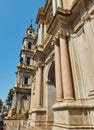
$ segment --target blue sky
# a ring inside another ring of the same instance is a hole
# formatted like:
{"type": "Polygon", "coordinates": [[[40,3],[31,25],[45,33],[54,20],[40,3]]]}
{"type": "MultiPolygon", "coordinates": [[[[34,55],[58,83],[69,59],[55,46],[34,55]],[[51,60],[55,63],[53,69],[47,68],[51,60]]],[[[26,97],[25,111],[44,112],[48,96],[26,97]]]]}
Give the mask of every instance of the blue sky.
{"type": "Polygon", "coordinates": [[[27,28],[30,24],[31,19],[33,19],[33,23],[32,23],[35,29],[37,28],[37,25],[35,24],[37,12],[39,7],[43,7],[46,0],[0,0],[0,99],[1,99],[5,102],[6,97],[7,99],[7,95],[8,93],[10,88],[14,87],[16,79],[16,75],[15,74],[17,65],[18,65],[19,60],[19,56],[22,45],[22,40],[25,34],[25,32],[27,28]]]}

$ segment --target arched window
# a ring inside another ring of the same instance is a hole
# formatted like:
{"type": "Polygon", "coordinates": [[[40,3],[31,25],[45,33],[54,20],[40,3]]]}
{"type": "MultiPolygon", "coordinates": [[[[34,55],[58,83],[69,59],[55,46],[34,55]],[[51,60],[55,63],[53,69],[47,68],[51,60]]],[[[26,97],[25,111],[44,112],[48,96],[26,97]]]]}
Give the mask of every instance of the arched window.
{"type": "Polygon", "coordinates": [[[29,42],[28,45],[28,49],[31,49],[31,42],[29,42]]]}
{"type": "Polygon", "coordinates": [[[28,85],[28,77],[25,77],[24,80],[24,84],[27,85],[28,85]]]}
{"type": "Polygon", "coordinates": [[[27,57],[27,65],[30,65],[30,57],[27,57]]]}
{"type": "Polygon", "coordinates": [[[24,97],[23,95],[21,99],[27,100],[27,96],[25,94],[24,97]]]}

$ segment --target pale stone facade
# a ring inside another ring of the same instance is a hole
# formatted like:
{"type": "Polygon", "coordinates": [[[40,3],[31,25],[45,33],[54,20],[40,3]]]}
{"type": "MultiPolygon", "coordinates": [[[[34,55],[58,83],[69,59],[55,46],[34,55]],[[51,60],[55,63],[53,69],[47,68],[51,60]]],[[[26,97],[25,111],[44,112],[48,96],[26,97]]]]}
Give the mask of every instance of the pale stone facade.
{"type": "Polygon", "coordinates": [[[44,8],[40,8],[37,17],[36,21],[38,25],[38,34],[35,40],[35,47],[33,60],[36,61],[36,73],[34,73],[32,80],[32,86],[31,103],[29,121],[31,126],[39,126],[53,130],[61,130],[70,129],[74,130],[80,129],[78,130],[89,129],[94,129],[94,98],[94,53],[93,55],[94,46],[94,0],[46,0],[46,4],[45,4],[44,8]]]}
{"type": "Polygon", "coordinates": [[[94,44],[94,0],[46,0],[45,7],[39,9],[36,21],[38,25],[37,35],[35,37],[33,47],[30,49],[33,53],[32,63],[31,68],[32,68],[31,97],[31,102],[29,114],[29,120],[30,126],[39,126],[50,130],[66,130],[64,129],[78,130],[76,129],[83,130],[94,129],[94,88],[94,44]]]}

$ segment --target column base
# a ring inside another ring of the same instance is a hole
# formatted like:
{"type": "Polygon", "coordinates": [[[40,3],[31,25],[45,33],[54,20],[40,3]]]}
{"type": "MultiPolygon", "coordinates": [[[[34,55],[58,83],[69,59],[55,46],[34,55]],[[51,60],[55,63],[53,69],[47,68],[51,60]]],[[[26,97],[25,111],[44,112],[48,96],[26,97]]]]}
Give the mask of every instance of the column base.
{"type": "Polygon", "coordinates": [[[75,99],[72,97],[67,97],[62,100],[74,101],[73,100],[75,99]]]}
{"type": "Polygon", "coordinates": [[[79,102],[74,101],[72,102],[66,102],[58,103],[54,104],[53,108],[54,114],[54,121],[52,130],[77,130],[77,129],[80,130],[90,130],[94,129],[94,105],[89,104],[87,105],[79,103],[79,102]]]}
{"type": "Polygon", "coordinates": [[[54,124],[52,130],[71,130],[69,129],[74,130],[93,130],[94,128],[94,126],[70,126],[57,124],[55,126],[54,124]]]}
{"type": "Polygon", "coordinates": [[[30,124],[30,126],[34,127],[37,126],[45,125],[46,121],[46,110],[45,109],[37,108],[38,109],[33,109],[32,112],[32,118],[30,124]]]}
{"type": "Polygon", "coordinates": [[[62,99],[57,99],[56,102],[62,102],[64,100],[62,99]]]}
{"type": "Polygon", "coordinates": [[[47,121],[46,119],[47,113],[45,109],[40,108],[40,110],[38,107],[37,109],[33,109],[32,111],[32,115],[31,118],[32,116],[31,121],[29,118],[30,126],[31,127],[37,128],[35,127],[41,128],[47,130],[52,130],[52,127],[53,121],[47,121]]]}

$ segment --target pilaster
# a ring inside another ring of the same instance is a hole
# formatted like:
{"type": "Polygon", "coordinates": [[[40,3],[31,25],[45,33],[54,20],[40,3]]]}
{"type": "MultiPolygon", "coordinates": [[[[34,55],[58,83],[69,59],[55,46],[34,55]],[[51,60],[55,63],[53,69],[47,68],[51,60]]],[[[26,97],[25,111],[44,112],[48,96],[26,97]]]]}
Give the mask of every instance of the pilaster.
{"type": "Polygon", "coordinates": [[[42,39],[43,35],[42,36],[43,32],[43,23],[40,23],[40,24],[38,32],[38,45],[41,45],[42,43],[42,41],[43,37],[42,39]]]}
{"type": "Polygon", "coordinates": [[[55,15],[56,11],[56,0],[52,0],[52,4],[53,10],[53,17],[55,15]]]}
{"type": "Polygon", "coordinates": [[[56,0],[57,2],[57,7],[62,7],[62,3],[61,0],[56,0]]]}

